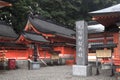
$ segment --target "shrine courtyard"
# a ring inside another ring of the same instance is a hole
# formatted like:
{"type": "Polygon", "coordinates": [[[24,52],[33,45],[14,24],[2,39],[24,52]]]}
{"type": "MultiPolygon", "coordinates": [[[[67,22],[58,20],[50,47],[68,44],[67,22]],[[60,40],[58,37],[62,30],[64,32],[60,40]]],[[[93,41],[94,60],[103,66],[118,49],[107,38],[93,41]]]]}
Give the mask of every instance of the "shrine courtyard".
{"type": "Polygon", "coordinates": [[[83,77],[73,76],[72,73],[72,66],[49,66],[45,67],[41,67],[39,70],[28,70],[27,67],[21,68],[14,70],[4,70],[0,71],[0,80],[116,80],[114,76],[112,77],[109,76],[110,72],[111,71],[100,71],[100,75],[97,75],[96,77],[95,72],[95,67],[91,68],[94,70],[92,70],[93,72],[92,76],[88,77],[83,77]]]}

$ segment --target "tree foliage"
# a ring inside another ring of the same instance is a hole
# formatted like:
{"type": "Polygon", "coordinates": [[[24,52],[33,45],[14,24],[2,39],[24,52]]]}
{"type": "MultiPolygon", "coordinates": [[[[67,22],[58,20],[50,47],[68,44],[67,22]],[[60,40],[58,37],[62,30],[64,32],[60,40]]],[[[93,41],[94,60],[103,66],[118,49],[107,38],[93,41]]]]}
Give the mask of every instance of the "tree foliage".
{"type": "Polygon", "coordinates": [[[13,26],[14,29],[18,32],[19,32],[24,28],[28,18],[28,14],[32,12],[33,13],[38,14],[45,18],[53,20],[61,24],[68,26],[73,29],[74,28],[74,24],[76,20],[90,20],[91,18],[88,12],[104,8],[112,5],[117,4],[120,2],[119,0],[4,0],[10,2],[14,5],[11,7],[7,7],[3,8],[0,10],[0,14],[1,20],[5,20],[8,23],[13,26]]]}

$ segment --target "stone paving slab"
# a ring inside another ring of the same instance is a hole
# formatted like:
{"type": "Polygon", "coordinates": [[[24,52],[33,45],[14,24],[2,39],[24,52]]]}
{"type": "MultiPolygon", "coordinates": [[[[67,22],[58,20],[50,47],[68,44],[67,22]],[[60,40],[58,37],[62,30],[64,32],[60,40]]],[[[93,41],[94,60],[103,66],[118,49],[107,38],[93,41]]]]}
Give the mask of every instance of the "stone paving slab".
{"type": "Polygon", "coordinates": [[[95,74],[94,70],[95,71],[94,67],[93,70],[93,74],[92,76],[88,77],[83,77],[73,76],[72,73],[72,66],[49,66],[47,67],[42,67],[38,70],[29,70],[25,68],[21,69],[12,70],[0,71],[0,80],[116,80],[115,77],[110,77],[109,75],[109,71],[107,72],[108,71],[103,71],[99,72],[102,73],[98,76],[93,75],[95,74]]]}

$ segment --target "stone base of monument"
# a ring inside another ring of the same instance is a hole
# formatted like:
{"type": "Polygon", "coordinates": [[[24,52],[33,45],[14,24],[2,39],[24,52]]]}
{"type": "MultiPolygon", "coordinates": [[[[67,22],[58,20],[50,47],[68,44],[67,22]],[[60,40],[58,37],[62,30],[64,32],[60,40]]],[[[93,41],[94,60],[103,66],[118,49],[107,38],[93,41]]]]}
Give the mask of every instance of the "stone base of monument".
{"type": "Polygon", "coordinates": [[[93,75],[92,74],[92,66],[90,65],[73,65],[73,75],[76,76],[85,76],[85,77],[93,75]]]}
{"type": "Polygon", "coordinates": [[[35,70],[40,69],[40,62],[36,62],[29,60],[28,63],[28,69],[31,70],[35,70]]]}

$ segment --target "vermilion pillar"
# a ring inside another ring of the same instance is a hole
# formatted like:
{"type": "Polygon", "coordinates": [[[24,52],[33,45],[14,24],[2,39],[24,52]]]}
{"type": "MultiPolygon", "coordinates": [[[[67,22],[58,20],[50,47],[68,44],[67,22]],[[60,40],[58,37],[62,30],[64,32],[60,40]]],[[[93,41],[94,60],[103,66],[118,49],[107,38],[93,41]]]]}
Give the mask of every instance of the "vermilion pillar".
{"type": "Polygon", "coordinates": [[[113,42],[116,43],[117,43],[117,47],[115,48],[114,49],[114,55],[113,53],[114,57],[115,58],[119,58],[120,57],[119,48],[120,47],[119,44],[119,33],[113,33],[113,42]]]}

